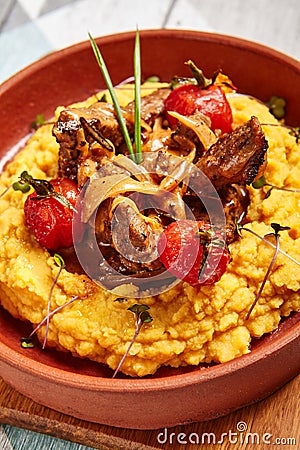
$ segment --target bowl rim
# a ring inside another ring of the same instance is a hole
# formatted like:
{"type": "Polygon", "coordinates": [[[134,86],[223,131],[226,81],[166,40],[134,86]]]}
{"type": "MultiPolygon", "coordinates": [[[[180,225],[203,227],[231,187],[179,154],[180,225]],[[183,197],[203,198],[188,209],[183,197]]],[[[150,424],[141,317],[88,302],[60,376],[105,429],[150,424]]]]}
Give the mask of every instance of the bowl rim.
{"type": "MultiPolygon", "coordinates": [[[[186,373],[177,374],[160,378],[137,378],[127,379],[117,378],[113,379],[83,374],[58,368],[32,359],[28,356],[16,351],[0,341],[0,353],[2,361],[20,370],[36,375],[45,380],[51,382],[55,381],[72,388],[88,389],[92,391],[113,392],[148,392],[178,389],[198,383],[205,382],[240,370],[260,360],[270,354],[278,352],[294,340],[300,337],[299,317],[300,313],[296,313],[297,318],[282,336],[276,329],[266,349],[264,345],[253,350],[246,354],[227,362],[186,373]]],[[[292,57],[265,45],[245,39],[225,34],[193,30],[171,29],[146,29],[140,31],[140,37],[173,37],[187,39],[199,39],[231,46],[242,49],[246,47],[248,51],[255,53],[259,52],[263,56],[274,59],[289,66],[295,72],[300,73],[300,62],[292,57]]],[[[46,67],[49,63],[66,54],[71,55],[85,49],[91,44],[86,40],[55,51],[51,52],[33,62],[22,69],[3,82],[0,86],[0,96],[6,91],[10,89],[13,83],[19,83],[32,71],[46,67]]],[[[116,43],[121,41],[134,39],[135,31],[127,31],[94,38],[98,44],[116,43]]]]}
{"type": "MultiPolygon", "coordinates": [[[[0,354],[3,361],[16,368],[53,383],[53,379],[63,385],[74,388],[87,389],[90,391],[101,392],[148,392],[178,389],[220,378],[238,371],[256,363],[257,363],[268,356],[279,352],[295,340],[300,338],[300,311],[293,316],[286,318],[294,323],[281,335],[278,329],[268,335],[271,339],[266,346],[262,345],[248,353],[227,362],[199,369],[196,365],[194,370],[190,372],[155,378],[136,377],[123,379],[83,374],[58,368],[35,360],[11,348],[0,341],[0,354]]],[[[50,351],[59,351],[54,349],[50,349],[50,351]]]]}
{"type": "MultiPolygon", "coordinates": [[[[278,60],[286,64],[296,71],[300,71],[300,61],[293,57],[271,47],[260,43],[228,34],[216,33],[208,31],[200,31],[194,30],[157,28],[159,29],[143,29],[139,31],[141,39],[153,36],[157,38],[162,37],[178,37],[186,39],[193,39],[197,38],[211,42],[216,42],[238,48],[243,48],[247,45],[247,50],[256,53],[259,51],[259,53],[272,59],[278,60]]],[[[11,84],[26,77],[28,72],[33,71],[39,64],[39,68],[43,68],[53,61],[67,53],[71,55],[91,45],[88,39],[81,42],[75,43],[61,49],[55,50],[50,52],[31,63],[15,73],[0,85],[0,96],[5,90],[10,88],[11,84]]],[[[107,35],[95,37],[96,42],[100,44],[114,43],[126,40],[134,40],[136,31],[124,31],[126,32],[114,33],[107,35]]]]}

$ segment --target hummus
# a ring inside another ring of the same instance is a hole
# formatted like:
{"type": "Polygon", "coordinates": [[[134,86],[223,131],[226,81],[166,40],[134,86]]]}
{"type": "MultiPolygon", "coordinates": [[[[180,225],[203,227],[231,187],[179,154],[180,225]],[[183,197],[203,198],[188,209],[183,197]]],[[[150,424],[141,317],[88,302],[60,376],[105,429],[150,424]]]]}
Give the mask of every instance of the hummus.
{"type": "MultiPolygon", "coordinates": [[[[224,275],[216,284],[195,289],[187,283],[181,282],[170,290],[154,297],[144,298],[142,303],[149,306],[153,321],[143,326],[121,369],[126,374],[133,376],[143,376],[154,373],[162,365],[179,366],[213,362],[222,363],[238,357],[250,351],[251,339],[276,330],[281,318],[300,308],[300,266],[280,252],[261,296],[248,321],[246,315],[253,302],[274,254],[274,249],[248,232],[242,230],[242,236],[230,245],[231,260],[224,275]]],[[[78,295],[76,301],[57,312],[50,320],[46,346],[70,352],[75,356],[89,359],[106,364],[115,370],[135,334],[135,316],[127,309],[137,301],[133,297],[119,301],[117,296],[95,284],[87,276],[69,272],[64,268],[58,279],[51,298],[51,311],[78,295]]],[[[35,326],[41,322],[47,314],[47,305],[50,289],[59,269],[51,255],[39,245],[24,223],[23,207],[26,195],[11,189],[0,199],[0,300],[2,305],[15,318],[29,321],[35,326]]],[[[247,96],[233,94],[228,97],[233,113],[234,124],[239,126],[255,114],[260,121],[269,144],[267,165],[265,176],[268,182],[280,186],[300,188],[300,147],[287,128],[283,127],[269,112],[266,106],[254,99],[247,96]]],[[[274,189],[269,197],[265,198],[267,188],[255,189],[249,187],[250,203],[247,216],[247,227],[262,236],[272,232],[270,225],[273,221],[291,229],[280,233],[280,248],[300,262],[300,233],[299,208],[300,194],[274,189]]],[[[26,170],[35,178],[52,178],[56,176],[58,152],[58,145],[52,135],[52,125],[44,125],[38,129],[25,146],[5,169],[0,180],[0,192],[17,180],[22,171],[26,170]]],[[[42,342],[45,334],[45,325],[36,332],[42,342]]]]}

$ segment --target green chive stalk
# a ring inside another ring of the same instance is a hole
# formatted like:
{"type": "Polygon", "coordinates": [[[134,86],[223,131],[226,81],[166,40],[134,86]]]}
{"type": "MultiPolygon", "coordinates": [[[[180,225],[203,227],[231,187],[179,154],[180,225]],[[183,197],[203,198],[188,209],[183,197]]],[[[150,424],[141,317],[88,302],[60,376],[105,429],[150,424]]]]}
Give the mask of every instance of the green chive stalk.
{"type": "Polygon", "coordinates": [[[139,164],[142,162],[142,156],[141,133],[141,71],[140,48],[140,44],[139,33],[137,29],[136,34],[134,53],[134,69],[135,91],[135,135],[134,133],[135,139],[136,163],[139,164]]]}
{"type": "Polygon", "coordinates": [[[104,78],[106,84],[112,99],[113,104],[118,118],[119,123],[121,127],[124,137],[129,153],[134,161],[135,160],[135,156],[129,134],[126,124],[125,120],[122,113],[110,76],[103,58],[101,52],[92,36],[89,34],[90,42],[100,69],[104,78]]]}

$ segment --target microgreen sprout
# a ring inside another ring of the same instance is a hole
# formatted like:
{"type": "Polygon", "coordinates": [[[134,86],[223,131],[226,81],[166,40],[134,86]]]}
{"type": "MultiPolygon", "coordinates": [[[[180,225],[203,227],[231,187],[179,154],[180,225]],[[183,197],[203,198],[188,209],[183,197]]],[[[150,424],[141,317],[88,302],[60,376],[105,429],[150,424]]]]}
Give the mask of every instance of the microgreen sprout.
{"type": "Polygon", "coordinates": [[[265,186],[269,187],[268,191],[266,193],[265,198],[267,198],[270,196],[273,189],[289,192],[298,193],[300,193],[300,189],[288,188],[283,187],[279,187],[275,185],[271,184],[267,182],[264,175],[262,176],[254,182],[252,183],[252,187],[255,189],[260,189],[265,186]]]}
{"type": "Polygon", "coordinates": [[[149,77],[144,81],[146,82],[155,83],[160,82],[160,78],[156,75],[153,75],[149,77]]]}
{"type": "Polygon", "coordinates": [[[240,224],[236,224],[238,234],[242,237],[242,231],[246,231],[252,234],[274,248],[275,248],[275,251],[269,266],[256,296],[246,316],[246,320],[248,320],[252,312],[260,297],[271,272],[275,263],[277,256],[279,252],[283,254],[298,265],[300,266],[300,262],[296,260],[292,257],[280,249],[280,241],[279,243],[280,232],[290,230],[290,227],[286,226],[282,226],[276,223],[271,223],[271,226],[274,231],[273,233],[270,233],[263,237],[258,234],[252,230],[240,224]],[[275,245],[266,238],[269,236],[275,236],[275,245]]]}
{"type": "Polygon", "coordinates": [[[31,337],[24,338],[24,337],[20,339],[21,345],[21,347],[26,349],[30,348],[34,348],[34,344],[31,338],[31,337]]]}
{"type": "Polygon", "coordinates": [[[272,96],[268,102],[265,104],[268,106],[269,110],[273,116],[279,120],[284,118],[285,114],[286,100],[280,97],[276,96],[272,96]]]}
{"type": "Polygon", "coordinates": [[[43,199],[43,198],[52,197],[56,199],[60,203],[67,208],[76,211],[72,204],[68,201],[66,197],[59,193],[55,191],[53,185],[49,181],[42,179],[36,179],[31,176],[27,171],[23,171],[20,176],[18,181],[17,181],[12,184],[12,188],[16,191],[20,191],[26,194],[30,190],[31,186],[35,191],[37,195],[36,200],[43,199]]]}
{"type": "Polygon", "coordinates": [[[275,223],[271,223],[271,227],[273,228],[274,232],[275,233],[270,233],[268,236],[272,235],[275,236],[276,245],[275,247],[275,251],[269,266],[262,282],[258,292],[246,316],[246,320],[248,320],[261,295],[265,285],[267,281],[275,263],[279,250],[280,246],[279,237],[279,232],[282,231],[288,230],[291,228],[286,226],[282,226],[279,224],[275,223]]]}
{"type": "MultiPolygon", "coordinates": [[[[275,246],[271,241],[260,235],[251,229],[243,225],[236,223],[236,227],[238,235],[241,237],[242,237],[242,231],[246,231],[253,235],[268,245],[274,248],[276,248],[276,244],[275,246]]],[[[289,259],[296,264],[300,266],[300,262],[281,249],[279,249],[279,253],[280,253],[289,259]]]]}
{"type": "Polygon", "coordinates": [[[8,186],[0,195],[0,198],[4,197],[6,194],[10,189],[11,187],[12,189],[12,185],[8,186]]]}
{"type": "Polygon", "coordinates": [[[79,297],[78,296],[74,296],[68,301],[64,304],[56,308],[47,315],[42,320],[34,329],[30,334],[28,338],[21,338],[21,346],[24,348],[32,348],[33,344],[30,347],[31,340],[34,334],[44,325],[46,321],[51,319],[54,315],[70,304],[79,299],[79,297]]]}
{"type": "Polygon", "coordinates": [[[42,325],[46,324],[45,336],[42,347],[43,351],[46,346],[48,336],[50,319],[58,312],[64,308],[72,303],[79,298],[77,295],[73,297],[63,305],[59,306],[52,311],[50,311],[52,294],[53,294],[53,290],[62,271],[65,267],[65,263],[63,259],[59,254],[55,253],[53,257],[54,260],[59,269],[52,283],[48,297],[47,308],[47,314],[43,319],[34,329],[27,338],[21,338],[21,344],[23,348],[30,348],[30,344],[32,336],[40,329],[42,325]]]}
{"type": "Polygon", "coordinates": [[[144,323],[148,323],[152,322],[153,319],[148,310],[150,309],[149,306],[142,304],[135,304],[128,308],[128,310],[135,314],[136,320],[135,327],[136,325],[135,333],[125,353],[121,359],[112,377],[112,378],[116,378],[115,377],[120,370],[134,343],[144,323]]]}
{"type": "Polygon", "coordinates": [[[98,103],[99,102],[107,103],[108,102],[106,93],[105,93],[98,99],[98,103]]]}
{"type": "Polygon", "coordinates": [[[47,304],[47,314],[42,320],[34,329],[27,338],[21,338],[21,344],[22,348],[33,348],[34,346],[32,339],[33,335],[46,323],[46,327],[44,339],[42,346],[43,350],[45,348],[48,336],[50,319],[58,312],[64,308],[72,303],[80,297],[76,296],[73,297],[68,301],[64,304],[56,308],[52,311],[50,311],[51,304],[51,300],[54,288],[60,275],[62,271],[65,267],[65,263],[62,257],[58,254],[54,254],[53,258],[55,262],[59,269],[52,283],[49,294],[47,304]]]}
{"type": "Polygon", "coordinates": [[[50,314],[51,300],[54,288],[57,283],[57,281],[62,271],[65,267],[65,263],[62,257],[58,254],[54,254],[53,258],[56,264],[59,268],[59,269],[52,283],[49,294],[48,299],[47,306],[46,327],[45,335],[42,347],[44,349],[46,345],[48,334],[49,328],[50,314]]]}
{"type": "Polygon", "coordinates": [[[30,125],[31,128],[33,129],[37,129],[41,126],[45,124],[46,122],[45,118],[43,114],[38,114],[35,119],[30,125]]]}

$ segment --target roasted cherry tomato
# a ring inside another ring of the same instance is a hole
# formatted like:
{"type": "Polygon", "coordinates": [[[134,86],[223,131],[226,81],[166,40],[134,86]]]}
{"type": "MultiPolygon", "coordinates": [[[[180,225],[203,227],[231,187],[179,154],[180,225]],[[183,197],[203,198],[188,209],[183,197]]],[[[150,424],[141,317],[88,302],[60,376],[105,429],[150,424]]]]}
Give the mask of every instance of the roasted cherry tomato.
{"type": "MultiPolygon", "coordinates": [[[[51,195],[45,197],[39,198],[35,191],[26,198],[24,209],[26,223],[39,243],[44,247],[49,250],[55,251],[61,248],[66,248],[71,246],[73,242],[72,233],[72,220],[74,211],[71,207],[65,206],[59,202],[55,196],[51,195]]],[[[58,178],[51,181],[54,191],[63,196],[67,201],[74,208],[79,194],[79,190],[76,183],[66,178],[58,178]]]]}
{"type": "Polygon", "coordinates": [[[213,284],[219,280],[225,271],[230,260],[230,256],[227,248],[224,244],[220,234],[213,231],[209,224],[201,221],[181,220],[170,224],[161,235],[158,242],[159,259],[168,271],[178,278],[194,286],[213,284]]]}
{"type": "MultiPolygon", "coordinates": [[[[211,123],[211,127],[213,130],[220,129],[224,133],[230,132],[232,129],[232,113],[231,108],[225,95],[221,88],[215,85],[211,85],[206,88],[200,88],[199,86],[189,84],[187,85],[183,85],[173,90],[165,100],[165,106],[166,112],[170,111],[174,111],[182,115],[187,116],[192,115],[197,110],[210,119],[211,123]]],[[[178,121],[167,113],[167,118],[171,127],[175,127],[178,121]]]]}

